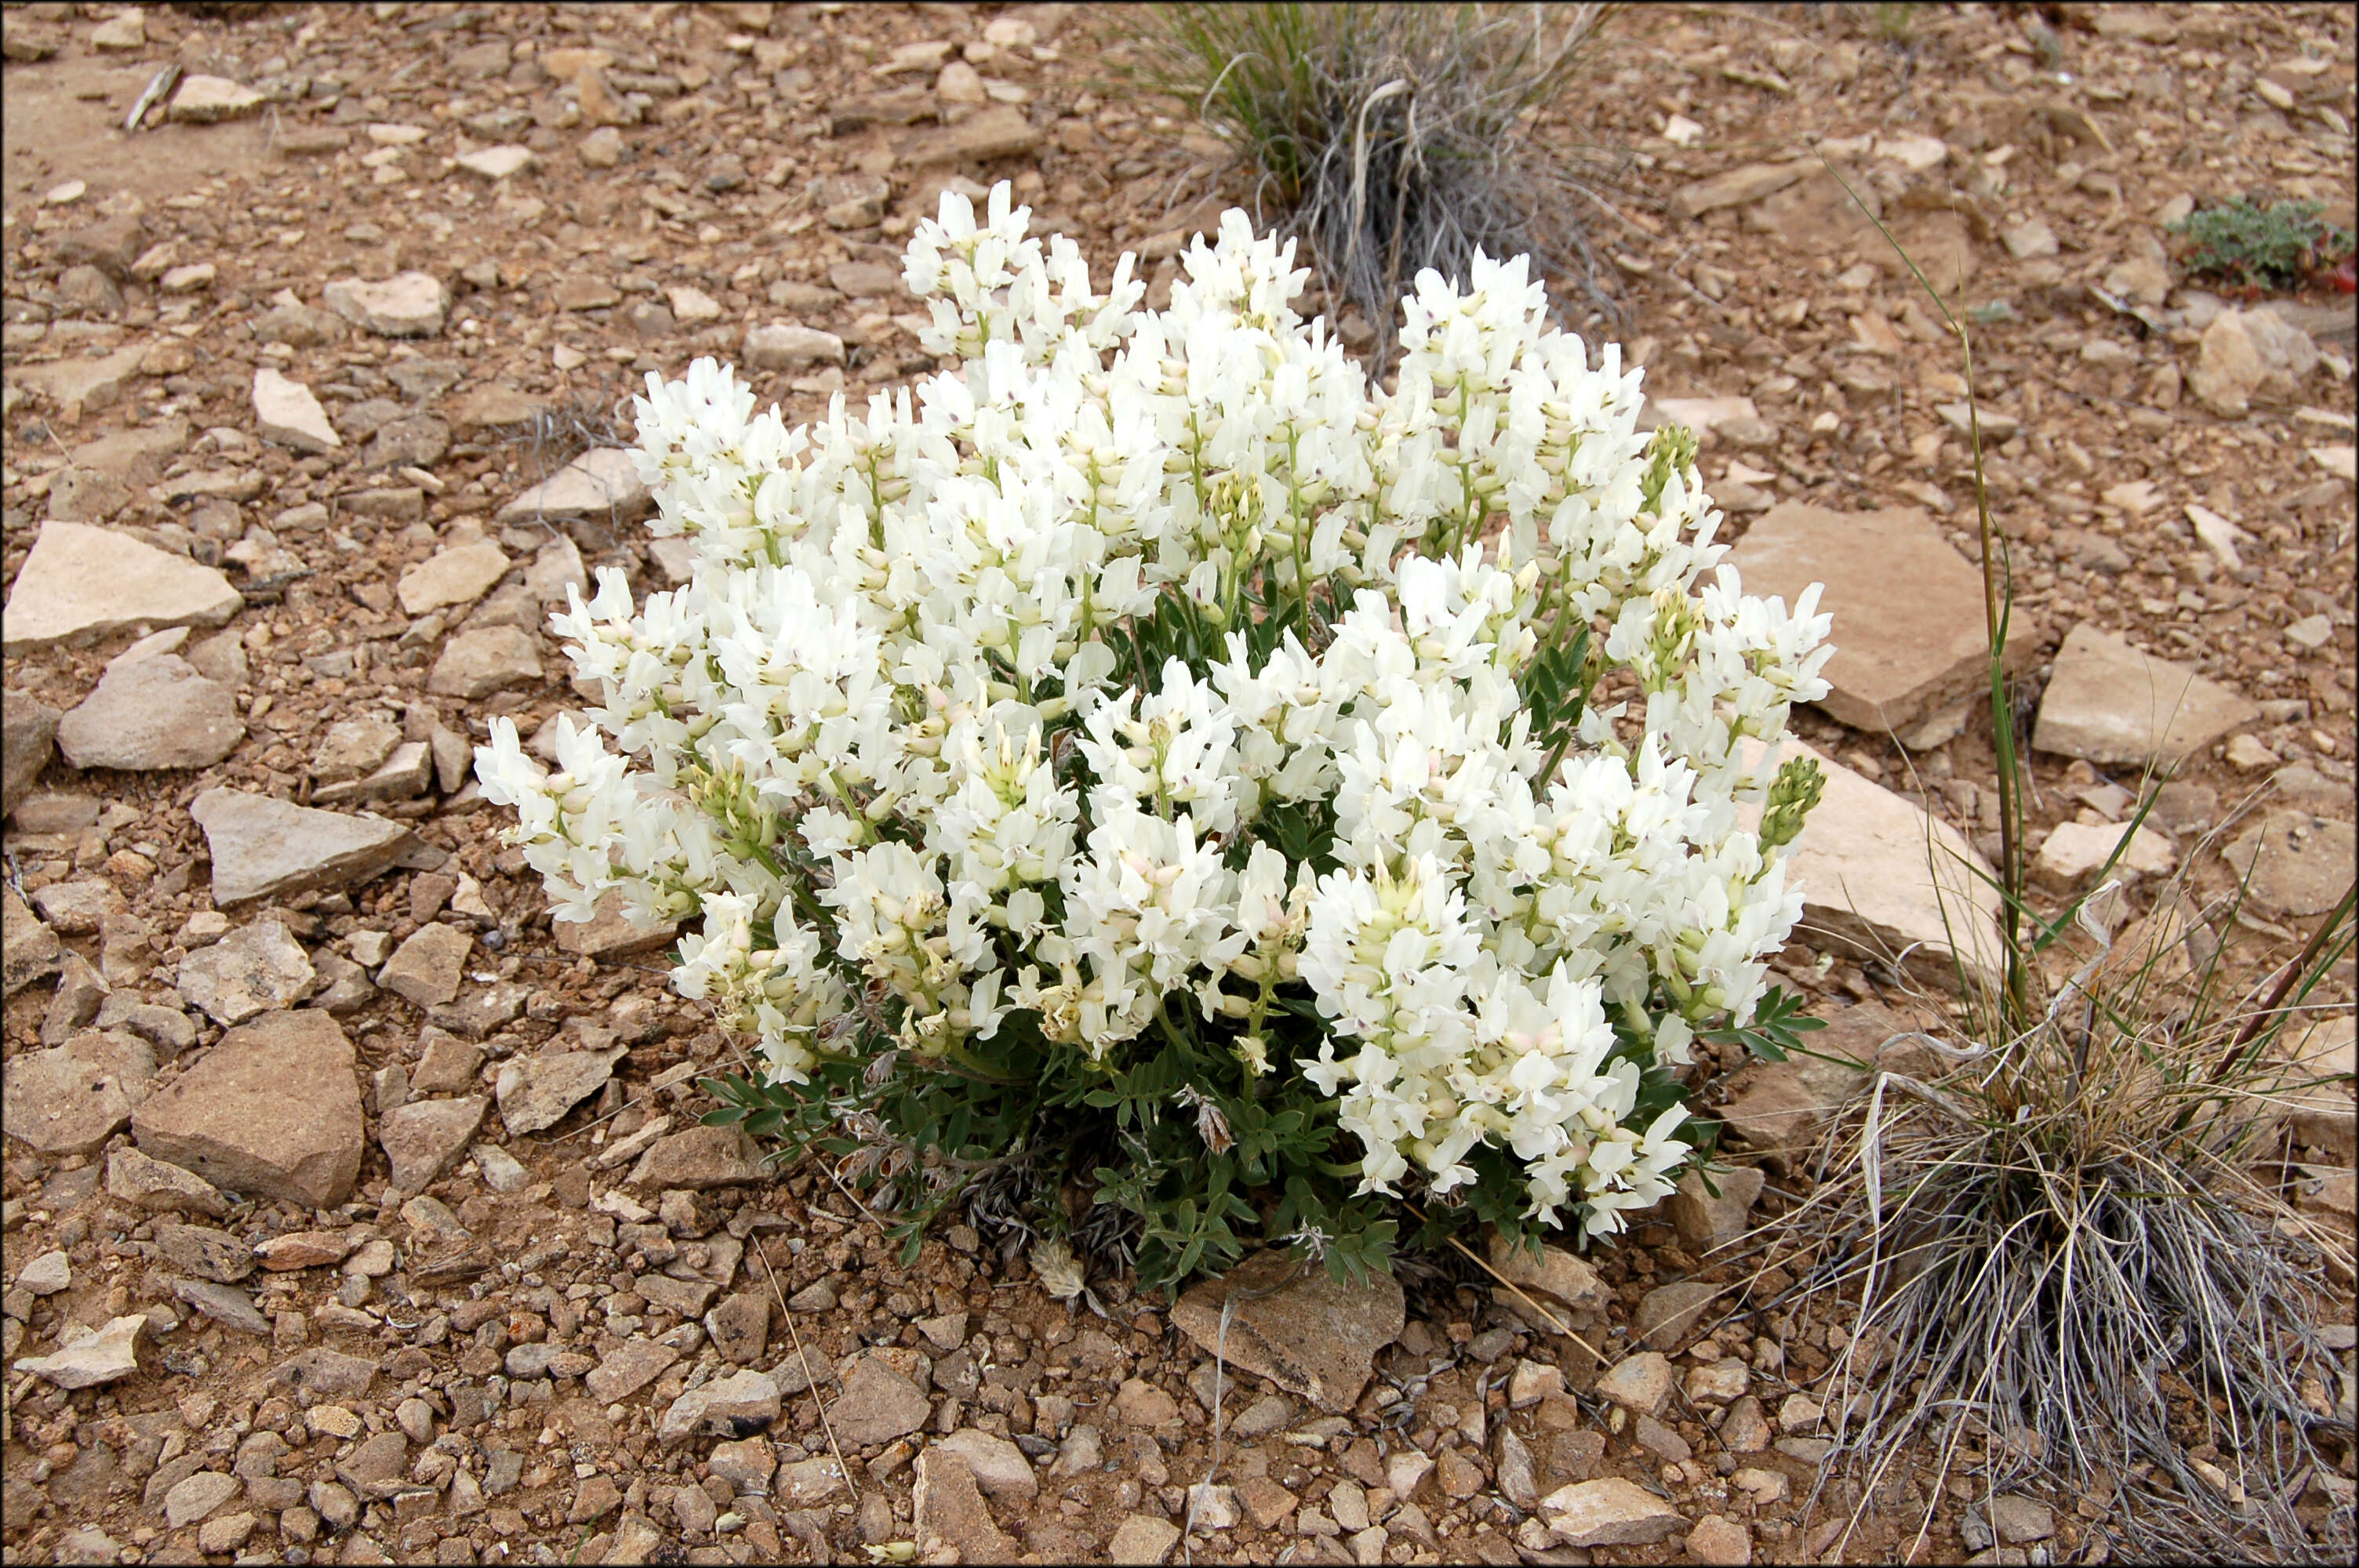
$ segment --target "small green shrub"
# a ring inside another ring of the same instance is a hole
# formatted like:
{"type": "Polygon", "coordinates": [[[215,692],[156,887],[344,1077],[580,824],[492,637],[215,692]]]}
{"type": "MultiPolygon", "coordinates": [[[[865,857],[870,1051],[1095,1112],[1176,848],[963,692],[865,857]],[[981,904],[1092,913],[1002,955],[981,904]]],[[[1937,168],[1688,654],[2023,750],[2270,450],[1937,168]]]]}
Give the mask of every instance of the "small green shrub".
{"type": "Polygon", "coordinates": [[[2353,231],[2323,223],[2319,203],[2284,200],[2265,207],[2246,197],[2236,200],[2197,210],[2171,230],[2182,237],[2181,262],[2190,274],[2217,277],[2240,287],[2291,287],[2311,274],[2330,268],[2354,254],[2353,231]]]}

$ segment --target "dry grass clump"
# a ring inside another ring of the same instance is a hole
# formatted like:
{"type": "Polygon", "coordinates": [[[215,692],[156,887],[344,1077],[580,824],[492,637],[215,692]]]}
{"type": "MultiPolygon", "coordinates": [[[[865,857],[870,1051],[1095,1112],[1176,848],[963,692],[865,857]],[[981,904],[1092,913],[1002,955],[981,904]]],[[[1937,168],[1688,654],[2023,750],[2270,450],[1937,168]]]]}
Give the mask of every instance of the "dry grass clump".
{"type": "Polygon", "coordinates": [[[2229,923],[2234,907],[2201,912],[2177,882],[2117,943],[2081,907],[2084,958],[2024,1029],[2006,1033],[2004,992],[1973,993],[1938,1044],[1953,1065],[1930,1081],[1882,1072],[1836,1121],[1820,1154],[1821,1186],[1788,1221],[1793,1239],[1841,1261],[1812,1284],[1858,1302],[1848,1351],[1830,1375],[1824,1400],[1840,1448],[1866,1468],[1861,1497],[1874,1497],[1904,1454],[1930,1445],[1945,1477],[1965,1473],[1978,1497],[2027,1487],[2102,1502],[2115,1551],[2145,1559],[2348,1561],[2354,1542],[2350,1505],[2297,1517],[2310,1476],[2353,1439],[2332,1403],[2338,1368],[2314,1330],[2325,1283],[2353,1279],[2352,1238],[2296,1212],[2265,1179],[2288,1102],[2310,1084],[2286,1062],[2280,1037],[2318,1016],[2317,988],[2354,946],[2349,896],[2297,962],[2239,988],[2203,914],[2229,923]]]}
{"type": "Polygon", "coordinates": [[[1620,319],[1590,252],[1574,198],[1585,194],[1562,153],[1532,136],[1537,112],[1558,102],[1593,64],[1600,30],[1614,7],[1602,5],[1320,5],[1278,3],[1158,5],[1137,40],[1146,82],[1182,101],[1258,175],[1255,203],[1272,207],[1283,230],[1303,236],[1334,292],[1357,305],[1385,351],[1392,341],[1397,301],[1422,267],[1464,281],[1475,249],[1497,258],[1529,254],[1538,276],[1572,276],[1609,319],[1620,319]]]}

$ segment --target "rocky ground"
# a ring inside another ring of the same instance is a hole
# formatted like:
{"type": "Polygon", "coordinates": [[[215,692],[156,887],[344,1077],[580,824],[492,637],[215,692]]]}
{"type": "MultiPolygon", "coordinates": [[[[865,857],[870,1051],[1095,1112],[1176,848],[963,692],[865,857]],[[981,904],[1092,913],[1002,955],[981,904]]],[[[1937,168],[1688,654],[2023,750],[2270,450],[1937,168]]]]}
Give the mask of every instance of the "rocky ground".
{"type": "MultiPolygon", "coordinates": [[[[859,1206],[814,1168],[772,1179],[735,1134],[700,1129],[695,1075],[734,1063],[731,1045],[665,989],[660,932],[555,926],[468,773],[493,714],[532,732],[575,699],[543,613],[599,565],[661,587],[679,563],[629,525],[647,501],[614,457],[634,384],[712,352],[798,416],[926,370],[897,280],[899,243],[941,189],[1002,178],[1103,265],[1131,248],[1159,281],[1219,192],[1212,142],[1121,86],[1101,17],[1063,5],[275,6],[242,22],[51,3],[5,9],[5,1561],[814,1561],[877,1547],[937,1561],[1825,1561],[1858,1492],[1822,1476],[1821,1379],[1850,1347],[1843,1325],[1788,1311],[1788,1255],[1708,1256],[1808,1188],[1795,1148],[1849,1076],[1819,1064],[1700,1076],[1742,1169],[1592,1256],[1504,1266],[1522,1295],[1450,1265],[1363,1292],[1303,1280],[1236,1310],[1214,1388],[1219,1286],[1166,1304],[1099,1281],[1103,1316],[1049,1299],[995,1239],[954,1225],[906,1269],[859,1206]],[[182,75],[135,134],[121,127],[161,70],[182,75]]],[[[2173,273],[2162,225],[2201,199],[2306,194],[2352,222],[2353,19],[2340,6],[2074,8],[2060,34],[2025,7],[1641,9],[1607,54],[1602,115],[1542,127],[1624,152],[1593,213],[1662,415],[1694,427],[1756,592],[1827,581],[1843,653],[1802,735],[1838,766],[1805,851],[1812,925],[1780,965],[1867,1058],[1909,1005],[1893,952],[1940,931],[1922,866],[1927,828],[1991,850],[1991,749],[1962,718],[1982,645],[1960,358],[1817,154],[1831,158],[1973,321],[1992,501],[2014,549],[2043,884],[2083,884],[2160,759],[2177,767],[2132,860],[2149,884],[2190,856],[2199,894],[2253,876],[2241,931],[2256,968],[2289,954],[2342,890],[2353,860],[2353,312],[2348,296],[2228,301],[2173,273]]],[[[1946,1493],[1920,1464],[1870,1498],[1850,1559],[2095,1560],[2101,1500],[1946,1493]]],[[[2307,1048],[2343,1082],[2288,1110],[2269,1168],[2307,1209],[2354,1224],[2349,971],[2307,1048]]],[[[2352,1410],[2351,1281],[2325,1308],[2352,1410]]],[[[2350,1506],[2351,1448],[2301,1507],[2350,1506]]]]}

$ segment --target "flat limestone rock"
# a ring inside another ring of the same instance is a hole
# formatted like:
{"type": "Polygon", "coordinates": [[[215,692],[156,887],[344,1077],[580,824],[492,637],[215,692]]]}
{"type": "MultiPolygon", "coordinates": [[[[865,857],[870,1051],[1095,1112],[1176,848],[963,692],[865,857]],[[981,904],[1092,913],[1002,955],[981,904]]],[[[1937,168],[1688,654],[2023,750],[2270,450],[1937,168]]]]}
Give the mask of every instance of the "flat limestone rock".
{"type": "Polygon", "coordinates": [[[232,688],[206,678],[178,654],[163,654],[110,666],[91,696],[60,719],[57,733],[58,747],[71,765],[138,771],[205,767],[228,755],[246,735],[232,688]]]}
{"type": "Polygon", "coordinates": [[[438,277],[429,273],[411,271],[377,283],[350,277],[327,284],[321,296],[326,308],[353,324],[376,335],[390,337],[434,336],[441,331],[449,305],[449,293],[438,277]]]}
{"type": "Polygon", "coordinates": [[[698,1191],[766,1182],[772,1173],[741,1128],[697,1126],[664,1137],[649,1147],[627,1178],[628,1185],[664,1190],[678,1189],[698,1191]]]}
{"type": "Polygon", "coordinates": [[[539,679],[543,672],[534,634],[514,625],[490,625],[465,631],[449,640],[428,678],[429,692],[472,701],[516,684],[539,679]]]}
{"type": "Polygon", "coordinates": [[[349,1197],[359,1173],[364,1130],[353,1044],[334,1018],[317,1009],[273,1013],[231,1031],[184,1075],[141,1104],[132,1116],[135,1139],[146,1153],[195,1172],[220,1188],[239,1194],[287,1199],[309,1208],[332,1208],[349,1197]]]}
{"type": "Polygon", "coordinates": [[[655,926],[642,926],[629,919],[620,890],[608,889],[594,903],[591,921],[579,922],[553,919],[550,927],[560,952],[595,958],[615,957],[669,946],[678,935],[679,922],[666,922],[655,926]]]}
{"type": "Polygon", "coordinates": [[[498,544],[484,541],[441,551],[402,573],[396,589],[404,612],[413,618],[449,605],[472,604],[506,575],[511,562],[498,544]]]}
{"type": "Polygon", "coordinates": [[[2122,638],[2084,623],[2071,630],[2055,658],[2052,676],[2042,698],[2032,741],[2036,749],[2104,764],[2175,764],[2259,716],[2257,708],[2244,697],[2188,669],[2138,651],[2122,638]]]}
{"type": "Polygon", "coordinates": [[[776,322],[748,330],[740,356],[750,368],[779,371],[813,363],[843,363],[846,346],[838,335],[798,324],[776,322]]]}
{"type": "Polygon", "coordinates": [[[145,1313],[114,1317],[103,1329],[84,1329],[48,1357],[20,1358],[13,1364],[15,1370],[37,1373],[60,1388],[70,1390],[90,1387],[131,1376],[138,1370],[137,1348],[150,1324],[145,1313]]]}
{"type": "Polygon", "coordinates": [[[576,517],[633,520],[652,507],[652,493],[639,478],[633,452],[624,449],[601,447],[582,455],[549,479],[518,495],[501,508],[496,520],[502,524],[576,517]]]}
{"type": "Polygon", "coordinates": [[[2349,884],[2359,847],[2353,824],[2300,811],[2277,811],[2245,833],[2222,853],[2229,867],[2245,881],[2247,900],[2264,911],[2303,918],[2322,914],[2332,909],[2349,884]]]}
{"type": "Polygon", "coordinates": [[[11,890],[0,894],[0,976],[5,976],[5,993],[9,996],[58,968],[62,949],[55,931],[37,917],[11,890]]]}
{"type": "Polygon", "coordinates": [[[405,940],[381,969],[376,982],[424,1009],[452,1001],[462,981],[464,962],[473,945],[472,934],[438,921],[423,926],[405,940]]]}
{"type": "Polygon", "coordinates": [[[1671,1504],[1625,1478],[1614,1476],[1582,1482],[1566,1487],[1540,1499],[1541,1517],[1560,1541],[1579,1548],[1610,1545],[1653,1544],[1687,1530],[1687,1520],[1671,1504]]]}
{"type": "Polygon", "coordinates": [[[242,927],[215,943],[190,953],[180,963],[177,982],[181,998],[223,1025],[237,1025],[267,1011],[289,1007],[308,994],[317,976],[313,965],[282,922],[264,919],[242,927]]]}
{"type": "Polygon", "coordinates": [[[406,1192],[420,1192],[451,1168],[480,1126],[490,1103],[489,1097],[480,1095],[453,1099],[414,1101],[385,1114],[379,1119],[378,1141],[389,1161],[393,1185],[406,1192]]]}
{"type": "Polygon", "coordinates": [[[222,625],[244,606],[243,597],[221,572],[108,529],[72,523],[45,523],[13,585],[0,624],[0,638],[11,655],[69,640],[90,639],[139,626],[222,625]]]}
{"type": "Polygon", "coordinates": [[[157,1065],[151,1049],[132,1036],[114,1032],[84,1032],[52,1049],[24,1052],[10,1059],[0,1080],[0,1098],[5,1098],[6,1135],[47,1154],[90,1153],[123,1128],[147,1096],[157,1065]]]}
{"type": "MultiPolygon", "coordinates": [[[[1781,597],[1790,609],[1812,583],[1823,585],[1817,609],[1832,616],[1833,653],[1821,672],[1831,689],[1818,706],[1846,726],[1867,730],[1901,731],[1986,689],[1986,636],[1980,572],[1952,547],[1920,509],[1910,507],[1848,514],[1787,501],[1757,518],[1729,557],[1752,595],[1781,597]]],[[[2031,643],[2017,638],[2017,663],[2031,652],[2031,643]]]]}
{"type": "MultiPolygon", "coordinates": [[[[1815,757],[1824,780],[1823,796],[1788,853],[1788,881],[1801,884],[1806,906],[1798,932],[1813,945],[1894,962],[1905,954],[1911,971],[1945,982],[1951,979],[1951,941],[1958,941],[1970,968],[1988,969],[1998,961],[2001,902],[1985,877],[1990,874],[1976,849],[1956,830],[1898,795],[1790,738],[1780,755],[1815,757]]],[[[1749,765],[1761,756],[1761,741],[1744,742],[1749,765]]],[[[1747,825],[1757,820],[1758,806],[1743,808],[1747,825]]]]}
{"type": "Polygon", "coordinates": [[[607,1051],[576,1051],[515,1058],[503,1065],[495,1083],[495,1091],[504,1122],[512,1136],[540,1131],[560,1120],[577,1102],[603,1087],[625,1050],[618,1048],[607,1051]]]}
{"type": "Polygon", "coordinates": [[[409,829],[393,822],[299,806],[269,797],[218,787],[199,795],[190,813],[204,830],[212,864],[212,897],[220,905],[364,881],[393,865],[415,841],[409,829]]]}
{"type": "Polygon", "coordinates": [[[1405,1297],[1391,1275],[1372,1273],[1363,1287],[1338,1283],[1322,1265],[1310,1265],[1282,1284],[1294,1261],[1283,1253],[1264,1252],[1247,1260],[1221,1278],[1191,1287],[1172,1308],[1171,1322],[1210,1355],[1222,1340],[1222,1308],[1232,1289],[1245,1294],[1277,1286],[1271,1293],[1239,1301],[1230,1318],[1223,1350],[1230,1363],[1339,1413],[1352,1408],[1373,1372],[1373,1360],[1405,1327],[1405,1297]]]}
{"type": "Polygon", "coordinates": [[[274,368],[266,366],[256,369],[252,390],[257,433],[265,439],[308,453],[321,454],[341,449],[343,443],[326,416],[326,412],[308,385],[287,377],[274,368]]]}
{"type": "Polygon", "coordinates": [[[173,121],[204,124],[244,116],[257,111],[266,101],[261,92],[229,79],[203,74],[184,76],[171,100],[168,114],[173,121]]]}
{"type": "Polygon", "coordinates": [[[1751,164],[1684,186],[1673,194],[1669,205],[1674,214],[1690,220],[1723,207],[1742,205],[1770,195],[1817,169],[1819,166],[1813,161],[1802,160],[1780,164],[1751,164]]]}

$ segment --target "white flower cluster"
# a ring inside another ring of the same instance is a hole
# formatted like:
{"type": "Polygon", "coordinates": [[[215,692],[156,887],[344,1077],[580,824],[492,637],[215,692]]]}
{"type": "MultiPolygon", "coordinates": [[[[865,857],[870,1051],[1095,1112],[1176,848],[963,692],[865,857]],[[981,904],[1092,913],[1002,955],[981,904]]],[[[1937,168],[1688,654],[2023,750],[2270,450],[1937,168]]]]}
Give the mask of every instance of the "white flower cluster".
{"type": "Polygon", "coordinates": [[[1103,295],[1071,243],[1035,241],[1001,184],[983,221],[954,193],[909,243],[907,279],[932,310],[925,347],[955,368],[791,432],[712,361],[640,399],[641,469],[661,505],[655,530],[692,539],[692,579],[636,606],[618,572],[553,622],[604,698],[545,775],[500,719],[479,771],[568,920],[614,887],[643,917],[702,916],[681,945],[678,988],[723,1007],[786,1080],[853,1043],[853,1013],[938,1061],[1022,1015],[1040,1037],[1105,1063],[1189,1004],[1251,1071],[1306,1074],[1364,1147],[1363,1191],[1462,1185],[1478,1144],[1513,1152],[1541,1219],[1568,1208],[1593,1232],[1658,1199],[1687,1152],[1676,1108],[1632,1124],[1642,1058],[1680,1063],[1696,1029],[1749,1015],[1801,900],[1738,807],[1767,794],[1789,704],[1821,696],[1826,617],[1743,596],[1682,439],[1636,429],[1640,375],[1544,324],[1545,295],[1520,261],[1475,263],[1467,292],[1428,272],[1408,301],[1397,391],[1385,392],[1291,304],[1307,276],[1235,211],[1189,252],[1167,311],[1141,312],[1127,257],[1103,295]],[[1586,627],[1597,698],[1554,745],[1535,735],[1526,685],[1536,657],[1586,627]],[[1220,656],[1141,668],[1133,633],[1169,598],[1212,629],[1220,656]],[[1327,1023],[1315,1056],[1273,1053],[1278,995],[1291,986],[1327,1023]],[[1289,859],[1264,830],[1275,813],[1309,808],[1332,826],[1318,863],[1289,859]],[[1742,738],[1772,742],[1748,771],[1742,738]]]}

